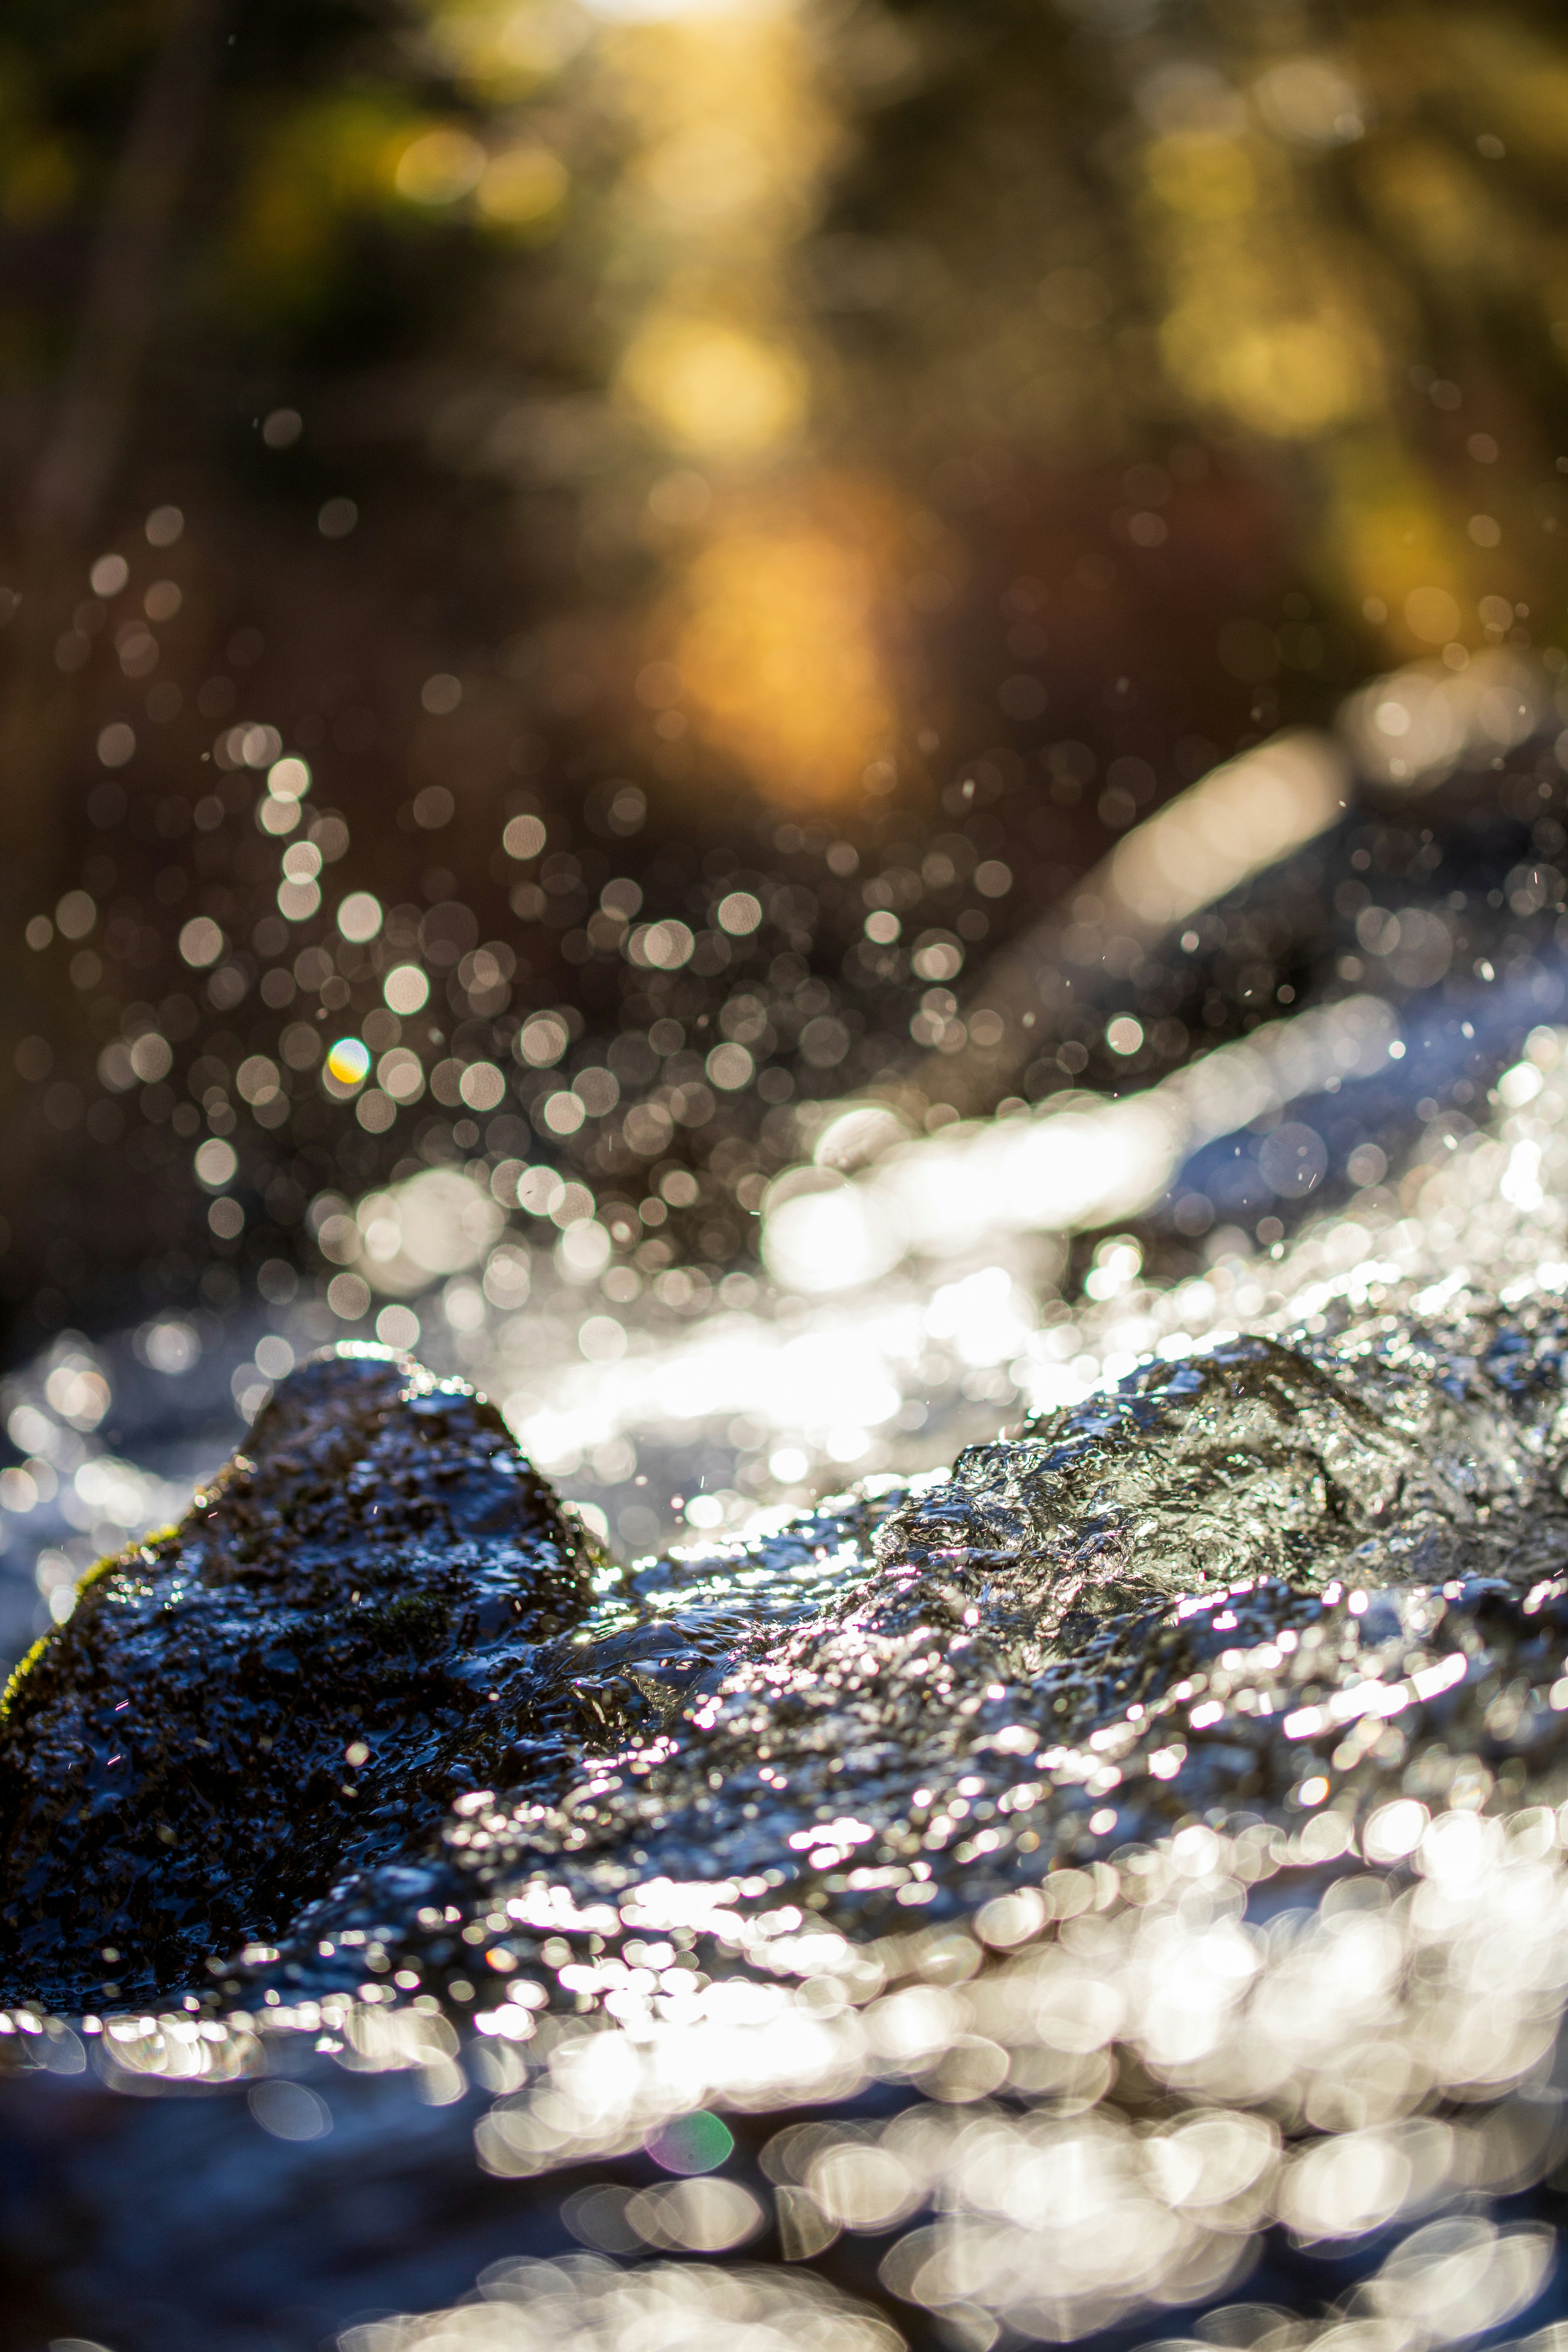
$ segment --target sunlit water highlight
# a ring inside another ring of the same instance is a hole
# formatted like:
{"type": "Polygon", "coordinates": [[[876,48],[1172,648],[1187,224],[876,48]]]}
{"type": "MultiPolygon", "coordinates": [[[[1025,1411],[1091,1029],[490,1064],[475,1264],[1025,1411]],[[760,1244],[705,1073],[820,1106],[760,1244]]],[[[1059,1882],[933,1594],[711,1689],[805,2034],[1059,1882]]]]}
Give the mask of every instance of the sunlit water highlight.
{"type": "MultiPolygon", "coordinates": [[[[269,2051],[300,2035],[352,2070],[415,2070],[437,2103],[477,2078],[498,2095],[476,2134],[480,2164],[513,2178],[622,2156],[692,2110],[818,2115],[767,2140],[761,2182],[716,2171],[657,2192],[606,2188],[574,2210],[587,2255],[427,2329],[527,2345],[534,2296],[557,2297],[584,2340],[657,2341],[671,2310],[698,2325],[712,2273],[669,2264],[624,2276],[613,2258],[766,2248],[809,2262],[845,2232],[875,2238],[887,2294],[985,2346],[1001,2326],[1049,2340],[1238,2294],[1269,2228],[1341,2259],[1364,2239],[1374,2255],[1336,2325],[1375,2327],[1380,2346],[1456,2341],[1498,2326],[1537,2299],[1553,2254],[1550,2231],[1489,2219],[1486,2201],[1541,2180],[1561,2156],[1552,2067],[1563,1997],[1568,1517],[1561,1502],[1568,1092],[1552,1034],[1503,1079],[1496,1127],[1449,1153],[1398,1210],[1321,1220],[1277,1259],[1231,1259],[1166,1294],[1126,1282],[1079,1313],[1071,1391],[1013,1443],[972,1448],[950,1475],[879,1479],[773,1531],[698,1541],[607,1586],[580,1664],[596,1664],[607,1732],[559,1793],[476,1790],[402,1856],[360,1875],[188,2002],[63,2021],[18,2004],[6,2019],[17,2060],[143,2083],[265,2079],[269,2051]],[[1096,1366],[1121,1387],[1078,1401],[1096,1366]],[[870,2085],[897,2108],[864,2116],[870,2085]]],[[[709,2340],[795,2315],[793,2273],[725,2287],[709,2340]]]]}

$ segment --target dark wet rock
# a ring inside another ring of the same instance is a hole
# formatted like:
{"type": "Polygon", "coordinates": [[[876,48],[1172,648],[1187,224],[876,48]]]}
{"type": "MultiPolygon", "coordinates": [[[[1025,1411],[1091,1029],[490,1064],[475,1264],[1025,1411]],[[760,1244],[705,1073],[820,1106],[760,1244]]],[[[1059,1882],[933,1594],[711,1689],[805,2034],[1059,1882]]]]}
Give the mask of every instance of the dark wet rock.
{"type": "Polygon", "coordinates": [[[400,1849],[415,1827],[496,1770],[510,1742],[532,1738],[532,1778],[547,1780],[552,1727],[507,1701],[541,1645],[582,1619],[591,1602],[590,1563],[549,1489],[522,1461],[495,1411],[467,1391],[382,1355],[343,1351],[304,1367],[281,1387],[237,1456],[177,1528],[107,1562],[84,1587],[74,1614],[22,1664],[7,1694],[0,1740],[0,1817],[5,1822],[0,1967],[7,1994],[68,2007],[137,1998],[201,1979],[208,1956],[275,1935],[337,1878],[400,1849]]]}
{"type": "Polygon", "coordinates": [[[1467,1756],[1511,1790],[1557,1783],[1568,1716],[1549,1696],[1562,1679],[1568,1604],[1561,1304],[1545,1296],[1510,1307],[1458,1299],[1441,1320],[1382,1311],[1142,1369],[1111,1391],[964,1454],[946,1475],[827,1498],[782,1528],[624,1570],[590,1557],[488,1405],[406,1365],[352,1353],[308,1367],[281,1388],[239,1461],[179,1530],[112,1563],[17,1679],[0,1746],[9,1829],[2,1991],[69,2007],[192,1987],[229,2004],[363,1990],[364,1971],[468,2003],[481,1969],[553,1981],[552,1917],[579,1915],[613,1940],[616,1904],[647,1880],[731,1885],[737,1917],[795,1903],[850,1937],[960,1918],[991,1898],[1200,1816],[1300,1823],[1303,1779],[1348,1817],[1411,1788],[1432,1795],[1467,1756]]]}
{"type": "MultiPolygon", "coordinates": [[[[1439,1326],[1384,1313],[1292,1340],[1246,1339],[1133,1374],[1118,1388],[962,1455],[948,1477],[832,1498],[778,1533],[644,1569],[605,1606],[643,1630],[579,1637],[575,1687],[594,1694],[598,1731],[563,1786],[500,1779],[487,1801],[432,1827],[403,1862],[426,1873],[425,1903],[488,1927],[461,1948],[416,1927],[383,1872],[345,1882],[302,1922],[281,1963],[244,1980],[295,1992],[346,1981],[319,1952],[339,1939],[397,1949],[435,1987],[483,1958],[550,1980],[549,1927],[529,1932],[530,1891],[559,1890],[604,1939],[616,1903],[650,1879],[731,1886],[733,1912],[749,1917],[793,1902],[853,1937],[962,1918],[993,1897],[1200,1818],[1301,1825],[1298,1788],[1315,1775],[1352,1820],[1408,1788],[1435,1801],[1469,1758],[1489,1787],[1557,1789],[1568,1720],[1548,1699],[1563,1671],[1568,1608],[1568,1515],[1562,1498],[1561,1307],[1549,1300],[1504,1311],[1486,1300],[1439,1326]]],[[[736,1955],[705,1946],[704,1968],[733,1968],[736,1955]]]]}

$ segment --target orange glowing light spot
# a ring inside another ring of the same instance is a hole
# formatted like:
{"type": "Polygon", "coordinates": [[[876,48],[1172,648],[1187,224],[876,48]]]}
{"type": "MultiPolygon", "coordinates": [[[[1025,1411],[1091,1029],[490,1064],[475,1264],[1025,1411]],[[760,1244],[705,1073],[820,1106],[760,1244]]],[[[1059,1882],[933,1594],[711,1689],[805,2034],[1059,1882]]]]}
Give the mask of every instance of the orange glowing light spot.
{"type": "Polygon", "coordinates": [[[692,563],[686,580],[673,650],[687,716],[700,740],[739,764],[775,798],[795,803],[831,801],[858,785],[868,762],[885,751],[894,726],[894,688],[881,623],[892,602],[889,521],[840,485],[837,524],[807,508],[742,516],[720,529],[692,563]]]}
{"type": "Polygon", "coordinates": [[[803,421],[806,397],[805,375],[797,360],[785,347],[716,320],[666,314],[653,317],[627,352],[622,373],[623,387],[672,440],[691,449],[730,458],[757,457],[792,439],[803,421]]]}

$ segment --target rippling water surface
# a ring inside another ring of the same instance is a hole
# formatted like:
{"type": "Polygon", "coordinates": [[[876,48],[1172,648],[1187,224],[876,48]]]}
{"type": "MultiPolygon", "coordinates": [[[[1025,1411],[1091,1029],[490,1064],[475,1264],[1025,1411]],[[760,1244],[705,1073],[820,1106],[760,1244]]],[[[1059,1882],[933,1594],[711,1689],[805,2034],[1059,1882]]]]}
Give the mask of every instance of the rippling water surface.
{"type": "MultiPolygon", "coordinates": [[[[883,1475],[778,1522],[623,1566],[529,1472],[494,1412],[386,1350],[344,1350],[293,1375],[182,1528],[109,1568],[14,1683],[8,1710],[7,2050],[15,2063],[158,2093],[321,2162],[336,2105],[397,2076],[471,2135],[483,2178],[528,2185],[531,2253],[486,2269],[477,2300],[447,2319],[360,2322],[352,2352],[450,2339],[530,2347],[544,2326],[582,2343],[997,2342],[1196,2325],[1213,2341],[1351,2326],[1379,2346],[1464,2340],[1554,2307],[1555,2237],[1542,2200],[1563,2152],[1554,2056],[1564,1990],[1568,1568],[1563,1352],[1568,1324],[1568,1084],[1555,1035],[1537,1032],[1496,1113],[1397,1213],[1321,1220],[1275,1257],[1223,1260],[1203,1284],[1141,1297],[1143,1356],[1121,1379],[911,1480],[883,1475]]],[[[1085,1345],[1113,1353],[1126,1297],[1091,1311],[1085,1345]]]]}

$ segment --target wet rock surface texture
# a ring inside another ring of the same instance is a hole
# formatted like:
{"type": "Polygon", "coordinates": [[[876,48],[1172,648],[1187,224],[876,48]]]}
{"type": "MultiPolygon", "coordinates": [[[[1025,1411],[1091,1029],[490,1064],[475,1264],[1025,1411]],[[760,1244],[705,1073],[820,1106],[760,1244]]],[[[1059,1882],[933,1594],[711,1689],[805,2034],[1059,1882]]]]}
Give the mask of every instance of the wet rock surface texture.
{"type": "Polygon", "coordinates": [[[392,1361],[349,1353],[302,1368],[264,1412],[250,1442],[176,1529],[134,1548],[94,1575],[71,1618],[22,1664],[8,1693],[0,1743],[5,1832],[4,1967],[14,1992],[69,2009],[204,1983],[207,1958],[275,1934],[344,1871],[393,1851],[479,1776],[494,1776],[507,1742],[496,1693],[539,1645],[581,1618],[592,1597],[583,1547],[489,1406],[392,1361]]]}
{"type": "MultiPolygon", "coordinates": [[[[1300,2343],[1358,2314],[1423,2347],[1552,2312],[1553,2173],[1566,2149],[1551,2073],[1565,1990],[1568,1535],[1563,1266],[1510,1266],[1510,1223],[1484,1285],[1422,1258],[1304,1243],[1269,1331],[1206,1338],[919,1481],[875,1480],[754,1534],[620,1568],[595,1549],[472,1392],[379,1350],[342,1350],[295,1373],[184,1526],[111,1561],[16,1676],[5,1712],[4,2041],[7,2072],[82,2076],[28,2095],[29,2131],[106,2100],[184,2174],[199,2146],[233,2168],[242,2242],[294,2252],[313,2200],[376,2182],[419,2221],[402,2270],[379,2239],[278,2334],[312,2345],[373,2299],[371,2275],[417,2309],[489,2280],[471,2313],[350,2331],[350,2352],[395,2352],[430,2328],[521,2347],[538,2305],[589,2337],[660,2299],[704,2326],[862,2327],[889,2346],[1095,2338],[1253,2298],[1300,2314],[1300,2343]],[[258,2136],[279,2199],[254,2197],[258,2136]]],[[[205,2263],[205,2326],[234,2293],[179,2200],[47,2327],[112,2338],[125,2279],[147,2277],[126,2344],[182,2341],[166,2277],[205,2263]]],[[[47,2166],[109,2211],[81,2158],[48,2153],[47,2166]]]]}
{"type": "Polygon", "coordinates": [[[1074,1864],[1198,1819],[1300,1828],[1301,1788],[1331,1761],[1336,1793],[1325,1824],[1450,1778],[1468,1753],[1520,1785],[1555,1759],[1563,1717],[1542,1699],[1557,1679],[1568,1617],[1562,1305],[1545,1294],[1505,1307],[1451,1289],[1400,1314],[1347,1295],[1314,1335],[1227,1340],[962,1455],[950,1476],[834,1499],[769,1535],[625,1570],[598,1559],[482,1401],[384,1353],[342,1350],[295,1373],[184,1526],[109,1563],[16,1677],[5,1711],[5,1994],[65,2011],[180,1993],[241,2007],[360,1986],[368,1947],[400,1988],[468,2000],[481,1962],[562,1994],[550,1945],[562,1918],[595,1916],[595,1951],[618,1939],[649,1882],[707,1886],[723,1916],[701,1927],[703,1967],[743,1971],[786,1913],[855,1941],[963,1916],[1074,1864]]]}

